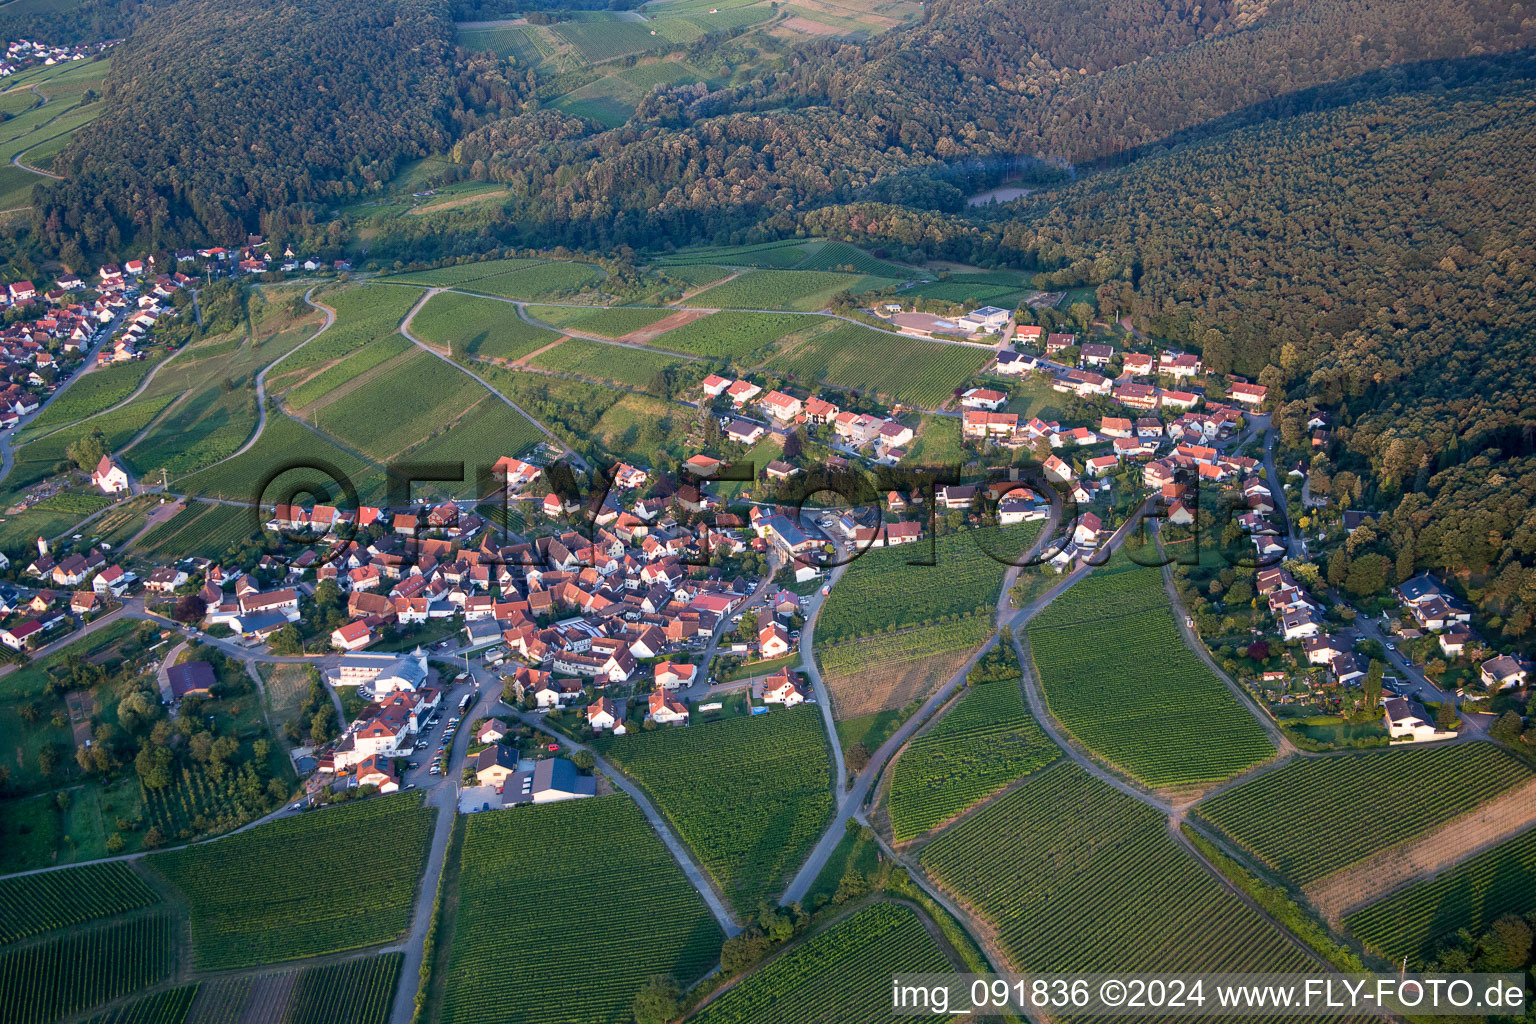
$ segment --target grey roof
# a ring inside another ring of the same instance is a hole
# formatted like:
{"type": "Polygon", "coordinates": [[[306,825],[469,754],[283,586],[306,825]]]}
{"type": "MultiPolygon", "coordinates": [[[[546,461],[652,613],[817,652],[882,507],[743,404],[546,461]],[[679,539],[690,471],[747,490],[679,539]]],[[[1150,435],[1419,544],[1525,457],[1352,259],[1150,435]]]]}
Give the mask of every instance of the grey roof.
{"type": "Polygon", "coordinates": [[[595,777],[581,776],[574,763],[564,758],[550,758],[536,762],[533,773],[533,793],[558,792],[587,795],[595,794],[595,777]]]}
{"type": "Polygon", "coordinates": [[[198,660],[171,666],[167,671],[168,682],[173,696],[178,699],[195,690],[210,690],[216,683],[215,674],[210,662],[198,660]]]}

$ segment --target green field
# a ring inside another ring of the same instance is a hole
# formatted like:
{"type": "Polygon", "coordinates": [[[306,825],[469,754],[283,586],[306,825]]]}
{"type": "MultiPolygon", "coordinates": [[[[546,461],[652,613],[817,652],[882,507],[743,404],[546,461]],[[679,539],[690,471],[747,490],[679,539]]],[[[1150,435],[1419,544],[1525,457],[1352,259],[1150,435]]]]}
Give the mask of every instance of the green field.
{"type": "Polygon", "coordinates": [[[0,943],[8,943],[40,933],[122,913],[157,903],[160,897],[123,862],[109,862],[38,874],[0,878],[0,943]]]}
{"type": "Polygon", "coordinates": [[[534,318],[557,327],[615,339],[634,331],[643,329],[673,314],[675,310],[660,308],[628,308],[624,307],[596,308],[573,306],[530,306],[528,312],[534,318]]]}
{"type": "Polygon", "coordinates": [[[1061,753],[1025,709],[1019,679],[1015,677],[973,684],[958,704],[932,729],[910,742],[895,764],[890,786],[890,816],[896,841],[908,840],[958,814],[1011,782],[1054,761],[1061,753]]]}
{"type": "Polygon", "coordinates": [[[529,258],[511,258],[472,262],[390,276],[386,280],[392,284],[416,284],[440,287],[458,287],[470,282],[541,264],[541,260],[529,258]]]}
{"type": "Polygon", "coordinates": [[[298,377],[310,375],[299,372],[328,365],[376,342],[396,334],[399,325],[421,296],[421,291],[412,288],[353,286],[341,290],[325,292],[316,298],[316,302],[333,310],[336,318],[331,326],[301,350],[285,359],[280,367],[270,375],[269,383],[274,390],[292,384],[298,377]]]}
{"type": "Polygon", "coordinates": [[[755,365],[770,355],[777,347],[774,343],[794,332],[817,326],[822,318],[784,313],[760,313],[721,311],[683,325],[650,340],[649,344],[670,350],[709,357],[730,359],[742,365],[755,365]]]}
{"type": "Polygon", "coordinates": [[[894,975],[951,973],[956,968],[923,925],[916,912],[906,905],[883,901],[872,904],[816,934],[761,967],[707,1005],[694,1019],[699,1024],[758,1024],[762,1022],[837,1022],[841,1024],[871,1024],[891,1020],[890,978],[894,975]]]}
{"type": "MultiPolygon", "coordinates": [[[[487,468],[503,455],[521,455],[546,438],[535,425],[499,399],[491,396],[477,405],[470,413],[410,452],[410,460],[428,463],[464,463],[464,483],[459,486],[447,481],[433,486],[453,494],[481,494],[477,481],[477,470],[482,466],[487,468]]],[[[417,484],[417,490],[427,485],[417,484]]]]}
{"type": "Polygon", "coordinates": [[[653,974],[671,975],[684,985],[704,974],[718,958],[723,933],[636,805],[627,796],[615,795],[551,805],[477,813],[466,819],[453,929],[441,1019],[447,1024],[560,1022],[566,1024],[625,1021],[633,995],[653,974]],[[542,955],[508,957],[508,949],[539,950],[542,955]]]}
{"type": "Polygon", "coordinates": [[[320,429],[370,458],[386,464],[406,450],[441,433],[447,425],[479,403],[495,399],[471,377],[431,353],[418,349],[333,401],[321,405],[314,413],[320,429]]]}
{"type": "Polygon", "coordinates": [[[1487,798],[1528,780],[1532,772],[1514,757],[1491,743],[1476,742],[1316,758],[1302,758],[1198,804],[1196,812],[1264,865],[1299,884],[1309,883],[1467,812],[1487,798]]]}
{"type": "Polygon", "coordinates": [[[640,783],[720,887],[728,902],[741,913],[754,913],[760,901],[780,891],[799,866],[832,814],[831,777],[822,725],[816,708],[776,709],[767,715],[637,733],[603,740],[600,752],[640,783]]]}
{"type": "Polygon", "coordinates": [[[184,1024],[201,987],[194,983],[154,993],[121,1005],[115,1009],[91,1018],[86,1024],[184,1024]]]}
{"type": "Polygon", "coordinates": [[[1026,779],[1019,787],[937,837],[923,849],[919,860],[927,874],[979,914],[1019,970],[1032,973],[1124,970],[1126,964],[1156,966],[1157,971],[1301,971],[1312,963],[1263,918],[1216,882],[1173,838],[1161,813],[1097,780],[1075,764],[1065,762],[1026,779]]]}
{"type": "Polygon", "coordinates": [[[345,502],[339,487],[325,470],[301,468],[320,461],[336,468],[340,476],[353,482],[361,502],[377,501],[384,495],[384,472],[274,409],[269,411],[266,427],[253,447],[242,455],[177,481],[177,488],[187,494],[252,502],[261,500],[265,503],[299,497],[300,492],[319,493],[321,488],[330,488],[323,501],[345,502]]]}
{"type": "Polygon", "coordinates": [[[146,427],[176,396],[169,394],[146,395],[122,407],[55,431],[18,449],[12,471],[5,481],[9,488],[22,488],[53,474],[57,465],[67,459],[67,448],[77,440],[99,431],[103,435],[106,448],[116,451],[146,427]]]}
{"type": "Polygon", "coordinates": [[[682,361],[664,354],[575,337],[571,337],[529,360],[531,365],[559,372],[576,374],[583,377],[614,381],[634,387],[644,388],[656,374],[683,365],[682,361]]]}
{"type": "Polygon", "coordinates": [[[24,428],[20,436],[30,440],[86,417],[98,414],[132,394],[158,362],[153,358],[101,367],[83,375],[52,401],[44,412],[24,428]]]}
{"type": "MultiPolygon", "coordinates": [[[[749,267],[787,270],[799,265],[811,256],[811,244],[802,240],[789,239],[742,246],[695,247],[664,255],[657,262],[670,269],[674,267],[707,266],[713,264],[729,267],[749,267]]],[[[669,5],[675,6],[678,0],[668,0],[669,5]]]]}
{"type": "Polygon", "coordinates": [[[837,294],[847,291],[856,293],[875,289],[891,282],[884,279],[863,275],[804,270],[749,270],[735,278],[715,286],[691,298],[688,305],[703,308],[720,308],[813,311],[824,308],[837,294]]]}
{"type": "Polygon", "coordinates": [[[795,267],[801,270],[820,270],[862,274],[900,281],[926,276],[926,272],[916,270],[882,260],[848,243],[839,241],[827,241],[795,267]]]}
{"type": "Polygon", "coordinates": [[[934,409],[953,399],[955,389],[975,376],[992,355],[990,350],[975,346],[943,343],[881,331],[856,323],[838,323],[833,329],[817,335],[795,349],[786,359],[776,360],[774,365],[809,385],[821,382],[861,392],[874,392],[925,409],[934,409]]]}
{"type": "Polygon", "coordinates": [[[606,277],[605,272],[593,265],[567,261],[541,263],[466,281],[459,285],[463,290],[507,298],[533,300],[551,300],[569,297],[585,292],[600,284],[606,277]]]}
{"type": "Polygon", "coordinates": [[[180,927],[174,917],[163,915],[140,918],[0,953],[0,1019],[9,1024],[49,1024],[78,1014],[166,979],[175,970],[180,927]]]}
{"type": "Polygon", "coordinates": [[[197,555],[210,558],[219,558],[234,545],[262,532],[262,524],[257,509],[193,501],[169,520],[150,530],[136,546],[136,551],[143,556],[174,556],[197,555]]]}
{"type": "Polygon", "coordinates": [[[1192,653],[1179,636],[1159,569],[1137,566],[1121,556],[1108,566],[1095,570],[1052,602],[1028,627],[1030,650],[1046,703],[1054,717],[1086,747],[1149,786],[1175,786],[1227,779],[1273,756],[1274,749],[1254,716],[1192,653]]]}
{"type": "Polygon", "coordinates": [[[1432,957],[1438,943],[1464,928],[1476,936],[1504,914],[1525,915],[1536,909],[1536,828],[1477,854],[1436,877],[1419,882],[1346,916],[1344,922],[1350,932],[1379,954],[1395,963],[1406,957],[1418,964],[1432,957]]]}
{"type": "Polygon", "coordinates": [[[282,819],[219,840],[155,855],[146,862],[163,875],[190,905],[195,963],[200,970],[218,970],[313,956],[389,942],[406,930],[437,812],[422,806],[420,793],[374,798],[282,819]],[[380,870],[326,871],[311,869],[322,864],[374,865],[380,870]]]}
{"type": "Polygon", "coordinates": [[[462,352],[483,359],[515,360],[558,339],[558,335],[523,321],[512,304],[496,299],[459,293],[445,292],[433,296],[413,318],[411,332],[424,341],[446,351],[462,352]]]}
{"type": "Polygon", "coordinates": [[[1007,566],[988,554],[985,548],[1012,553],[1026,550],[1040,531],[1038,522],[997,529],[954,531],[936,538],[931,549],[926,542],[867,550],[851,564],[833,588],[816,621],[817,646],[890,632],[906,627],[931,625],[959,618],[990,613],[995,608],[1007,566]],[[909,564],[931,560],[936,564],[909,564]]]}

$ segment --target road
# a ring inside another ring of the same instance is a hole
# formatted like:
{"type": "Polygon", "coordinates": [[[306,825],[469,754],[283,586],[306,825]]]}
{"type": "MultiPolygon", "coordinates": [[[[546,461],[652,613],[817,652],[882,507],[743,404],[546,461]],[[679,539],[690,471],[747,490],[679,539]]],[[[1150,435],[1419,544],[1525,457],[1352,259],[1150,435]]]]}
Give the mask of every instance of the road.
{"type": "Polygon", "coordinates": [[[1250,423],[1263,430],[1265,437],[1263,449],[1263,462],[1267,480],[1275,503],[1275,514],[1281,522],[1286,539],[1286,554],[1288,558],[1302,560],[1306,558],[1306,544],[1295,523],[1289,520],[1283,477],[1279,475],[1275,460],[1278,437],[1273,427],[1271,415],[1253,413],[1249,415],[1250,423]]]}
{"type": "Polygon", "coordinates": [[[411,332],[410,326],[415,316],[431,297],[448,289],[429,288],[406,315],[399,329],[401,334],[414,344],[474,379],[488,391],[530,422],[561,450],[574,466],[582,470],[590,470],[590,465],[538,419],[532,416],[470,369],[457,363],[449,356],[422,341],[411,332]]]}

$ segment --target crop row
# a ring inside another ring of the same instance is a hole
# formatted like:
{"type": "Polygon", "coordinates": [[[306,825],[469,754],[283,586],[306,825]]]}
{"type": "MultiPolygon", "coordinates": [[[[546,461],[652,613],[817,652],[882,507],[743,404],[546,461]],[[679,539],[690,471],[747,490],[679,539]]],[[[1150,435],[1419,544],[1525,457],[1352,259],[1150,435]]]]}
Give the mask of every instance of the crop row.
{"type": "Polygon", "coordinates": [[[857,292],[878,287],[889,282],[879,278],[822,271],[776,270],[749,270],[689,299],[689,305],[705,308],[784,310],[812,311],[822,309],[836,295],[845,291],[857,292]]]}
{"type": "Polygon", "coordinates": [[[372,343],[396,333],[400,323],[422,294],[417,288],[360,286],[323,294],[317,302],[334,310],[336,319],[324,332],[281,363],[272,374],[279,376],[288,376],[298,370],[339,359],[372,343]]]}
{"type": "Polygon", "coordinates": [[[1258,721],[1188,648],[1177,631],[1159,572],[1122,561],[1091,574],[1055,600],[1029,627],[1031,651],[1047,705],[1058,720],[1084,745],[1151,787],[1208,782],[1228,778],[1272,756],[1274,750],[1258,721]]]}
{"type": "Polygon", "coordinates": [[[416,315],[411,324],[412,333],[426,342],[442,349],[486,359],[514,360],[556,340],[559,335],[521,320],[514,304],[498,299],[446,291],[433,296],[416,315]]]}
{"type": "Polygon", "coordinates": [[[420,793],[356,801],[341,807],[278,820],[221,840],[155,855],[147,862],[174,885],[190,905],[196,965],[202,970],[216,970],[305,957],[388,942],[406,929],[436,812],[422,806],[420,793]],[[334,873],[305,867],[322,863],[378,865],[381,869],[334,873]]]}
{"type": "Polygon", "coordinates": [[[1032,973],[1123,970],[1126,964],[1157,965],[1158,971],[1299,970],[1309,963],[1272,926],[1218,884],[1169,835],[1164,817],[1130,796],[1118,792],[1074,764],[1064,763],[1026,779],[1018,788],[937,837],[924,848],[919,860],[928,873],[982,915],[1018,968],[1032,973]]]}
{"type": "MultiPolygon", "coordinates": [[[[298,493],[299,482],[308,482],[313,488],[336,487],[335,483],[320,471],[299,469],[281,472],[295,463],[297,453],[304,453],[301,462],[321,461],[335,467],[342,476],[353,481],[363,502],[383,497],[384,481],[382,470],[373,470],[366,463],[275,409],[271,409],[264,429],[252,448],[240,456],[177,481],[177,488],[187,494],[255,501],[257,487],[271,478],[264,500],[273,501],[276,495],[298,493]]],[[[329,499],[341,503],[343,495],[333,490],[329,499]]]]}
{"type": "Polygon", "coordinates": [[[991,556],[983,544],[1010,556],[1027,548],[1038,533],[1038,522],[991,531],[952,532],[936,538],[931,548],[925,543],[870,549],[853,562],[836,584],[816,623],[817,644],[830,644],[907,627],[937,623],[946,618],[974,616],[995,606],[1008,565],[991,556]]]}
{"type": "Polygon", "coordinates": [[[926,409],[936,408],[953,398],[954,390],[977,374],[993,353],[977,346],[943,343],[881,331],[860,324],[840,323],[835,329],[818,336],[798,348],[782,368],[804,383],[822,382],[856,391],[877,393],[926,409]]]}
{"type": "Polygon", "coordinates": [[[388,1020],[404,959],[403,952],[353,958],[339,964],[307,968],[300,973],[279,1024],[309,1024],[314,1021],[329,1024],[384,1024],[388,1020]]]}
{"type": "Polygon", "coordinates": [[[808,257],[808,250],[803,243],[791,239],[744,246],[703,247],[666,255],[661,262],[668,267],[715,264],[781,269],[789,269],[803,262],[808,257]]]}
{"type": "Polygon", "coordinates": [[[410,451],[412,461],[431,463],[464,463],[464,482],[461,488],[445,481],[441,486],[463,493],[477,493],[477,476],[481,467],[488,467],[503,455],[519,456],[545,438],[532,422],[494,396],[484,400],[467,415],[444,429],[435,437],[410,451]]]}
{"type": "Polygon", "coordinates": [[[542,261],[529,258],[511,258],[473,262],[391,276],[385,280],[394,283],[430,285],[440,287],[457,287],[470,282],[537,265],[542,261]]]}
{"type": "Polygon", "coordinates": [[[95,415],[121,401],[134,391],[157,363],[153,360],[137,360],[132,362],[101,367],[83,375],[51,402],[46,410],[24,429],[23,436],[29,438],[36,437],[85,417],[95,415]]]}
{"type": "Polygon", "coordinates": [[[419,352],[390,366],[386,371],[318,411],[319,427],[374,459],[384,462],[443,428],[443,424],[466,412],[474,403],[487,397],[488,393],[461,370],[426,352],[419,352]],[[378,412],[389,409],[389,417],[380,418],[378,412]]]}
{"type": "Polygon", "coordinates": [[[759,363],[776,341],[793,332],[816,325],[820,318],[787,313],[753,313],[726,310],[718,312],[675,328],[653,339],[650,344],[675,351],[715,358],[731,359],[745,365],[759,363]]]}
{"type": "Polygon", "coordinates": [[[107,926],[0,954],[0,1021],[4,1024],[44,1024],[69,1017],[167,978],[175,968],[179,926],[175,918],[161,914],[107,926]]]}
{"type": "Polygon", "coordinates": [[[532,300],[561,298],[574,294],[600,283],[606,276],[601,268],[588,264],[565,261],[543,263],[475,280],[464,285],[465,290],[501,297],[532,300]]]}
{"type": "Polygon", "coordinates": [[[618,338],[631,332],[645,328],[673,314],[674,310],[661,308],[623,307],[536,306],[530,309],[530,314],[541,321],[560,327],[608,338],[618,338]]]}
{"type": "Polygon", "coordinates": [[[614,381],[636,387],[645,387],[655,375],[682,364],[680,360],[663,354],[630,347],[622,347],[572,336],[530,360],[533,365],[559,372],[567,372],[587,377],[614,381]]]}
{"type": "Polygon", "coordinates": [[[703,974],[718,958],[722,934],[704,904],[632,800],[618,794],[595,799],[472,815],[465,820],[458,899],[442,1015],[445,1024],[478,1024],[491,1021],[576,1024],[617,1020],[626,1012],[636,991],[654,974],[670,975],[685,984],[703,974]],[[539,950],[539,956],[507,957],[507,949],[539,950]]]}
{"type": "Polygon", "coordinates": [[[915,272],[877,258],[850,244],[838,241],[828,241],[819,250],[796,265],[796,269],[807,270],[825,270],[856,273],[888,278],[899,281],[912,276],[915,272]]]}
{"type": "Polygon", "coordinates": [[[1420,962],[1433,954],[1436,943],[1463,927],[1476,936],[1503,914],[1525,915],[1536,909],[1536,829],[1531,829],[1468,859],[1442,875],[1421,882],[1346,916],[1345,925],[1364,943],[1395,963],[1405,956],[1420,962]]]}
{"type": "Polygon", "coordinates": [[[166,990],[128,1002],[115,1009],[92,1018],[87,1024],[184,1024],[201,986],[195,983],[166,990]]]}
{"type": "Polygon", "coordinates": [[[0,943],[8,943],[28,936],[90,920],[111,916],[158,902],[159,897],[131,868],[121,862],[107,862],[51,872],[0,879],[0,943]]]}
{"type": "Polygon", "coordinates": [[[788,877],[796,870],[833,811],[830,772],[820,716],[813,707],[775,710],[769,715],[639,733],[604,741],[603,752],[645,787],[655,803],[717,881],[731,905],[745,913],[754,913],[760,900],[780,890],[788,877]]]}
{"type": "Polygon", "coordinates": [[[960,701],[933,729],[912,741],[895,764],[890,791],[890,816],[896,840],[908,840],[952,817],[1024,775],[1048,765],[1062,753],[1024,708],[1020,682],[1016,677],[973,685],[960,701]]]}
{"type": "Polygon", "coordinates": [[[990,616],[976,614],[941,624],[913,627],[889,634],[878,634],[836,644],[817,645],[817,659],[823,671],[829,675],[842,675],[875,667],[903,664],[957,651],[973,649],[986,641],[994,629],[990,616]]]}
{"type": "Polygon", "coordinates": [[[873,1024],[891,1019],[891,978],[900,974],[948,974],[955,969],[911,907],[889,902],[877,902],[805,941],[746,978],[707,1005],[695,1019],[700,1024],[757,1024],[764,1021],[836,1021],[840,1024],[873,1024]]]}
{"type": "Polygon", "coordinates": [[[1338,757],[1299,759],[1197,805],[1197,813],[1266,865],[1301,885],[1311,882],[1475,808],[1480,802],[1531,778],[1531,770],[1493,743],[1478,742],[1426,748],[1403,748],[1338,757]]]}

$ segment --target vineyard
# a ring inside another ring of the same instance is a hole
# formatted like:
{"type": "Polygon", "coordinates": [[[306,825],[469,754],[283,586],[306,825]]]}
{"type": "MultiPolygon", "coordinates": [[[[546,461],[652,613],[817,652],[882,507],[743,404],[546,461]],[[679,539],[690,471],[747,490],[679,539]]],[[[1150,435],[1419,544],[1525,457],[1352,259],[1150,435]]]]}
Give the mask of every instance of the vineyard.
{"type": "Polygon", "coordinates": [[[400,335],[388,335],[379,337],[320,371],[304,377],[302,381],[283,392],[283,401],[288,408],[294,410],[306,410],[332,393],[356,381],[362,380],[374,369],[399,358],[413,349],[412,342],[400,335]]]}
{"type": "Polygon", "coordinates": [[[820,716],[815,708],[776,709],[767,716],[731,719],[679,729],[663,729],[604,740],[600,751],[639,783],[714,878],[729,903],[743,913],[754,913],[761,900],[779,891],[801,863],[833,812],[830,770],[820,716]]]}
{"type": "Polygon", "coordinates": [[[141,798],[147,820],[165,835],[182,839],[190,839],[200,834],[228,831],[264,815],[271,807],[260,792],[253,798],[244,792],[237,773],[228,772],[217,782],[203,766],[194,763],[173,768],[171,785],[154,791],[141,786],[141,798]]]}
{"type": "Polygon", "coordinates": [[[609,380],[643,389],[657,374],[681,365],[681,361],[671,356],[632,347],[622,347],[575,337],[570,337],[529,360],[531,365],[555,371],[603,380],[609,380]]]}
{"type": "Polygon", "coordinates": [[[1475,808],[1481,801],[1529,779],[1531,771],[1494,744],[1479,742],[1424,748],[1400,748],[1351,756],[1299,759],[1197,805],[1196,812],[1269,868],[1303,886],[1475,808]]]}
{"type": "Polygon", "coordinates": [[[593,265],[573,262],[549,262],[473,280],[463,285],[464,290],[508,298],[532,300],[551,300],[572,296],[594,287],[605,279],[605,272],[593,265]]]}
{"type": "Polygon", "coordinates": [[[667,254],[659,261],[670,274],[674,270],[693,266],[715,264],[730,266],[775,269],[791,269],[808,259],[809,249],[805,243],[793,240],[781,240],[753,245],[739,246],[700,247],[667,254]]]}
{"type": "Polygon", "coordinates": [[[136,550],[145,557],[168,554],[177,556],[196,555],[213,558],[219,558],[232,546],[260,534],[262,528],[254,508],[191,501],[172,518],[150,530],[141,540],[136,550]]]}
{"type": "Polygon", "coordinates": [[[1420,963],[1432,955],[1437,944],[1463,927],[1476,936],[1503,914],[1525,915],[1536,909],[1536,828],[1473,856],[1440,876],[1418,883],[1345,917],[1348,930],[1377,953],[1397,963],[1404,957],[1420,963]]]}
{"type": "Polygon", "coordinates": [[[994,630],[991,616],[975,615],[946,623],[904,629],[898,632],[876,635],[829,646],[817,645],[817,655],[832,702],[836,719],[841,722],[877,712],[902,708],[914,701],[925,697],[953,675],[994,630]]]}
{"type": "Polygon", "coordinates": [[[930,548],[926,542],[869,550],[856,559],[840,578],[821,611],[815,627],[817,644],[828,644],[992,612],[1008,567],[984,551],[982,541],[1006,551],[1023,551],[1033,542],[1041,524],[1031,523],[996,531],[955,531],[936,538],[932,550],[932,565],[908,563],[930,561],[930,548]]]}
{"type": "MultiPolygon", "coordinates": [[[[447,482],[435,485],[459,493],[473,493],[477,485],[477,472],[480,467],[488,468],[502,455],[522,455],[545,438],[533,423],[495,396],[489,396],[465,416],[419,446],[408,451],[412,461],[463,463],[465,484],[459,488],[447,482]]],[[[434,485],[417,484],[417,488],[434,485]]]]}
{"type": "Polygon", "coordinates": [[[184,1024],[199,990],[199,984],[191,984],[167,990],[126,1003],[116,1009],[92,1018],[85,1024],[184,1024]]]}
{"type": "Polygon", "coordinates": [[[1118,558],[1109,566],[1094,571],[1060,596],[1029,624],[1028,635],[1038,678],[1050,711],[1083,745],[1147,785],[1157,787],[1207,783],[1231,777],[1273,756],[1274,749],[1255,718],[1185,645],[1175,625],[1159,571],[1118,558]]]}
{"type": "Polygon", "coordinates": [[[158,362],[152,358],[98,368],[83,375],[52,401],[44,411],[23,430],[22,437],[31,439],[83,418],[96,415],[121,401],[134,392],[158,362]]]}
{"type": "Polygon", "coordinates": [[[973,684],[956,706],[932,729],[910,742],[895,764],[890,787],[889,807],[894,837],[898,841],[908,840],[943,822],[1023,776],[1052,763],[1061,753],[1025,709],[1018,675],[1011,678],[973,684]]]}
{"type": "MultiPolygon", "coordinates": [[[[256,443],[242,455],[178,481],[177,488],[187,494],[247,501],[258,500],[254,490],[264,481],[273,478],[265,497],[270,502],[279,493],[293,493],[295,488],[306,483],[312,488],[337,486],[319,470],[287,469],[295,464],[323,461],[333,466],[358,489],[360,501],[367,502],[383,497],[384,473],[274,409],[269,411],[267,423],[256,443]]],[[[338,489],[330,494],[333,501],[346,503],[338,489]]]]}
{"type": "Polygon", "coordinates": [[[0,954],[0,1024],[46,1024],[81,1013],[106,1002],[120,998],[168,978],[175,969],[180,927],[175,918],[163,915],[140,918],[0,954]]]}
{"type": "Polygon", "coordinates": [[[336,318],[327,330],[282,362],[272,375],[272,383],[291,377],[298,371],[330,363],[396,333],[400,323],[422,294],[418,289],[411,288],[363,286],[328,292],[316,299],[318,304],[332,308],[336,318]]]}
{"type": "Polygon", "coordinates": [[[827,241],[811,255],[795,266],[798,270],[823,270],[862,274],[891,279],[897,281],[921,275],[920,271],[904,267],[879,259],[848,243],[837,241],[827,241]]]}
{"type": "Polygon", "coordinates": [[[706,263],[668,264],[662,267],[662,271],[669,277],[693,287],[703,287],[721,280],[731,273],[726,267],[706,263]]]}
{"type": "Polygon", "coordinates": [[[1298,971],[1311,963],[1265,920],[1221,886],[1172,838],[1163,815],[1094,778],[1076,765],[1066,762],[1026,779],[1018,788],[938,836],[924,848],[919,860],[926,872],[987,922],[1018,971],[1112,971],[1134,963],[1163,971],[1298,971]]]}
{"type": "MultiPolygon", "coordinates": [[[[617,338],[647,327],[675,313],[670,309],[617,307],[609,308],[597,308],[564,306],[534,306],[529,309],[530,316],[563,329],[570,329],[607,338],[617,338]]],[[[646,68],[631,69],[639,72],[646,68]]]]}
{"type": "Polygon", "coordinates": [[[519,317],[515,305],[497,299],[450,292],[435,294],[418,312],[411,322],[411,333],[445,352],[454,351],[457,343],[470,355],[483,359],[515,360],[557,339],[558,335],[525,322],[519,317]]]}
{"type": "Polygon", "coordinates": [[[709,289],[689,299],[689,305],[700,308],[789,310],[810,312],[824,308],[835,295],[845,291],[860,292],[878,288],[891,282],[862,275],[834,273],[821,271],[777,270],[751,270],[709,289]]]}
{"type": "Polygon", "coordinates": [[[40,933],[122,913],[157,903],[160,897],[123,862],[109,862],[32,875],[0,878],[0,943],[8,943],[40,933]]]}
{"type": "Polygon", "coordinates": [[[652,35],[649,26],[642,22],[616,21],[573,21],[559,24],[554,30],[556,34],[574,46],[584,61],[598,63],[632,53],[637,53],[665,44],[665,40],[660,40],[652,35]]]}
{"type": "Polygon", "coordinates": [[[384,1024],[388,1020],[404,959],[403,952],[354,958],[339,964],[307,968],[298,973],[289,1002],[279,1020],[279,1024],[310,1024],[317,1021],[326,1024],[384,1024]]]}
{"type": "Polygon", "coordinates": [[[838,323],[835,328],[814,338],[797,348],[789,359],[783,362],[782,369],[806,384],[821,382],[862,392],[875,392],[924,409],[934,409],[953,399],[955,389],[975,376],[994,354],[991,350],[977,346],[943,343],[882,331],[856,323],[838,323]]]}
{"type": "Polygon", "coordinates": [[[69,446],[79,439],[100,430],[110,451],[119,449],[146,427],[177,396],[171,395],[145,396],[117,409],[61,429],[28,444],[16,451],[16,461],[11,474],[4,479],[11,488],[26,487],[53,473],[58,463],[66,459],[69,446]]]}
{"type": "Polygon", "coordinates": [[[650,344],[661,348],[713,358],[731,359],[743,365],[755,365],[770,355],[778,340],[793,332],[816,325],[821,318],[787,313],[760,313],[721,311],[682,325],[651,340],[650,344]]]}
{"type": "Polygon", "coordinates": [[[423,440],[490,394],[461,370],[429,353],[418,350],[317,410],[319,428],[373,459],[386,463],[409,447],[423,440]],[[379,411],[388,409],[390,415],[381,418],[379,411]]]}
{"type": "Polygon", "coordinates": [[[943,974],[955,969],[912,908],[893,902],[877,902],[815,935],[765,965],[707,1004],[693,1020],[700,1024],[757,1024],[764,1021],[836,1021],[840,1024],[869,1024],[891,1020],[891,976],[914,973],[943,974]]]}
{"type": "Polygon", "coordinates": [[[191,905],[195,965],[202,970],[218,970],[311,956],[389,942],[406,929],[436,812],[422,806],[420,793],[369,799],[279,820],[209,843],[158,854],[146,861],[171,882],[191,905]],[[322,864],[387,866],[387,870],[318,871],[303,866],[322,864]]]}
{"type": "Polygon", "coordinates": [[[633,994],[654,974],[670,975],[685,984],[704,974],[718,958],[723,935],[705,906],[635,804],[627,796],[614,796],[470,816],[465,822],[459,891],[441,1019],[446,1024],[478,1024],[482,1022],[576,1024],[625,1020],[633,994]]]}
{"type": "Polygon", "coordinates": [[[530,258],[509,258],[474,262],[390,276],[386,280],[393,284],[417,284],[441,287],[458,287],[471,282],[538,265],[543,261],[530,258]]]}

